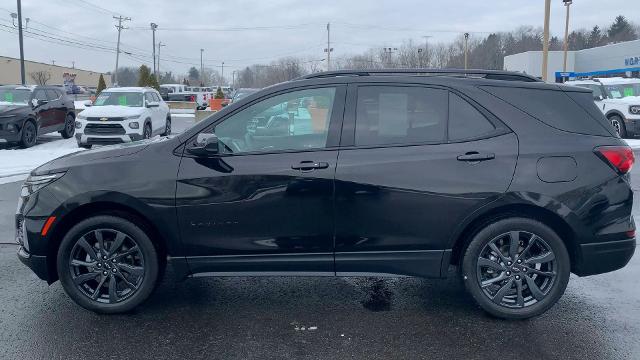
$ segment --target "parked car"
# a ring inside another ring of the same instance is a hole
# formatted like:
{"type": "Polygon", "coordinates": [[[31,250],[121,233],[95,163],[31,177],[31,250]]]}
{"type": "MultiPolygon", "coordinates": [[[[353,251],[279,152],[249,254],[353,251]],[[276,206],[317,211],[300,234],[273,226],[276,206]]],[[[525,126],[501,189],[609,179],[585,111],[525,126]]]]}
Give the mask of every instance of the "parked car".
{"type": "Polygon", "coordinates": [[[68,295],[81,306],[99,313],[118,313],[133,309],[148,297],[169,264],[177,276],[299,275],[354,276],[401,275],[442,278],[451,275],[450,267],[457,267],[468,291],[483,309],[499,318],[522,319],[542,314],[561,298],[572,272],[582,277],[613,271],[628,264],[636,245],[629,172],[634,162],[633,152],[594,105],[590,90],[544,83],[524,74],[492,71],[383,69],[378,71],[342,71],[313,74],[261,90],[208,117],[181,135],[93,152],[80,152],[60,158],[35,169],[22,188],[16,219],[19,258],[49,284],[59,279],[68,295]],[[437,76],[416,76],[418,72],[437,76]]]}
{"type": "Polygon", "coordinates": [[[240,88],[236,91],[235,91],[231,98],[231,102],[235,102],[252,94],[259,91],[261,89],[253,88],[240,88]]]}
{"type": "Polygon", "coordinates": [[[593,90],[593,96],[597,106],[611,123],[621,137],[633,138],[640,133],[640,91],[640,79],[634,79],[612,78],[606,79],[590,79],[570,81],[566,82],[567,85],[577,86],[587,88],[593,90]]]}
{"type": "Polygon", "coordinates": [[[161,99],[160,95],[155,89],[139,87],[123,87],[121,88],[110,88],[101,92],[92,104],[89,100],[84,104],[88,107],[79,114],[75,123],[76,129],[76,139],[80,147],[89,148],[95,144],[99,145],[123,143],[144,139],[148,139],[155,135],[167,135],[171,133],[171,117],[168,105],[161,99]]]}
{"type": "Polygon", "coordinates": [[[31,86],[8,85],[0,87],[0,142],[19,143],[21,147],[26,148],[35,145],[39,135],[58,131],[65,139],[74,136],[75,109],[74,103],[60,88],[51,86],[31,86]]]}
{"type": "Polygon", "coordinates": [[[194,92],[187,90],[187,85],[177,84],[163,84],[159,87],[167,89],[169,101],[181,101],[196,102],[196,95],[194,92]]]}
{"type": "Polygon", "coordinates": [[[160,86],[158,92],[159,90],[160,97],[161,95],[162,100],[167,101],[169,101],[169,89],[166,87],[164,87],[160,86]]]}

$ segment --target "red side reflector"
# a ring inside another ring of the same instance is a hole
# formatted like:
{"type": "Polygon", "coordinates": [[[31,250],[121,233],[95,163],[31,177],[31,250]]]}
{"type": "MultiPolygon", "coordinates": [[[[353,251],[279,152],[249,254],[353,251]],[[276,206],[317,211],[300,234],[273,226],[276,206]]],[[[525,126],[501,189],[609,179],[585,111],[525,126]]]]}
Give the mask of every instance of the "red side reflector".
{"type": "Polygon", "coordinates": [[[635,228],[634,230],[630,230],[626,232],[626,235],[630,238],[634,238],[635,236],[635,228]]]}
{"type": "Polygon", "coordinates": [[[51,226],[52,225],[56,218],[55,216],[50,216],[46,221],[41,231],[41,235],[44,236],[46,236],[51,226]]]}
{"type": "Polygon", "coordinates": [[[615,169],[621,174],[625,174],[630,171],[635,161],[633,150],[627,146],[600,146],[595,149],[596,153],[598,153],[604,159],[615,169]]]}

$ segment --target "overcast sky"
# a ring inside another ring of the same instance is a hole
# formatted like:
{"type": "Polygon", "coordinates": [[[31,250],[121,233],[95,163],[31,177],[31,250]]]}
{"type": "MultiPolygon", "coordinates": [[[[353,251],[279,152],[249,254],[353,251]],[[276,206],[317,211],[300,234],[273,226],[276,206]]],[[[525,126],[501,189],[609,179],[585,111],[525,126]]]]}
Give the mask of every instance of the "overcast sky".
{"type": "MultiPolygon", "coordinates": [[[[398,46],[408,39],[422,43],[427,35],[432,43],[449,41],[465,31],[476,37],[486,36],[488,32],[512,30],[522,25],[543,26],[544,0],[460,0],[456,1],[398,0],[325,0],[321,1],[293,0],[108,0],[22,0],[23,16],[32,19],[27,30],[37,34],[75,42],[74,47],[25,37],[25,59],[70,66],[73,60],[76,67],[104,72],[113,70],[115,63],[116,22],[111,15],[115,13],[133,18],[124,24],[130,29],[122,31],[122,50],[128,52],[120,57],[120,66],[138,66],[143,62],[151,65],[152,34],[149,28],[150,21],[159,24],[155,39],[167,45],[161,49],[161,70],[182,74],[191,66],[200,67],[200,48],[204,48],[205,67],[215,67],[220,70],[221,61],[225,61],[225,75],[236,69],[255,63],[266,63],[284,56],[298,56],[317,60],[324,59],[327,38],[326,23],[331,21],[331,36],[334,58],[360,52],[373,47],[398,46]],[[209,31],[186,31],[197,29],[209,31]]],[[[598,25],[607,26],[617,14],[622,14],[635,23],[640,23],[640,9],[633,0],[573,0],[571,29],[598,25]]],[[[16,11],[16,0],[0,0],[0,55],[19,57],[18,35],[7,32],[12,28],[10,13],[16,11]]],[[[564,7],[561,0],[552,0],[551,30],[556,36],[564,33],[564,7]]]]}

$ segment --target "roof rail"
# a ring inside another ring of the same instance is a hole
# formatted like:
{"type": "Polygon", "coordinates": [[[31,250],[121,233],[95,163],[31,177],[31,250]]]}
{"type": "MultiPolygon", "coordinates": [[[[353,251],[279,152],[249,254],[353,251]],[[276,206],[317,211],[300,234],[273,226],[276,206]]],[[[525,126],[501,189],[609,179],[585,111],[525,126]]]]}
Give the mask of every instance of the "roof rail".
{"type": "Polygon", "coordinates": [[[535,82],[541,82],[542,80],[527,74],[509,71],[468,69],[470,70],[458,69],[415,69],[408,68],[404,69],[377,69],[355,70],[344,70],[330,71],[315,73],[303,76],[296,80],[307,79],[328,78],[342,76],[381,76],[386,75],[431,76],[447,76],[458,77],[481,78],[497,80],[535,82]]]}

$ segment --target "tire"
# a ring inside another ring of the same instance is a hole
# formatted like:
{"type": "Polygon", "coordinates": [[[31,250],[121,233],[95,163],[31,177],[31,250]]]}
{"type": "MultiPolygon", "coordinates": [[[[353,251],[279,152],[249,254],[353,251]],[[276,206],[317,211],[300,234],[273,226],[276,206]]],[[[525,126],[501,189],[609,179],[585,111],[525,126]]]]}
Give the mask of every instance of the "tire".
{"type": "Polygon", "coordinates": [[[570,276],[570,260],[566,247],[558,235],[546,225],[531,219],[514,217],[497,221],[487,226],[475,234],[465,251],[462,263],[462,276],[466,288],[481,308],[493,316],[505,319],[525,319],[541,315],[555,304],[565,291],[570,276]],[[510,244],[515,244],[514,249],[515,256],[511,256],[510,244]],[[500,251],[502,255],[496,253],[492,245],[500,251]],[[542,260],[550,260],[543,263],[542,260]]]}
{"type": "Polygon", "coordinates": [[[162,136],[167,136],[171,134],[171,117],[168,116],[166,120],[165,126],[165,130],[162,134],[162,136]]]}
{"type": "Polygon", "coordinates": [[[610,120],[612,125],[621,138],[626,138],[628,135],[623,119],[619,116],[618,115],[614,115],[609,117],[609,121],[610,120]]]}
{"type": "Polygon", "coordinates": [[[150,124],[145,124],[143,131],[143,139],[149,139],[151,138],[152,130],[150,124]]]}
{"type": "Polygon", "coordinates": [[[68,114],[65,119],[65,128],[61,131],[60,132],[61,136],[65,139],[68,139],[72,137],[75,133],[75,121],[74,117],[70,114],[68,114]]]}
{"type": "Polygon", "coordinates": [[[79,144],[79,147],[86,149],[91,149],[92,147],[92,145],[90,144],[79,144]]]}
{"type": "Polygon", "coordinates": [[[21,139],[19,145],[23,148],[29,148],[35,145],[37,141],[37,128],[34,122],[28,119],[24,124],[22,130],[21,139]]]}
{"type": "Polygon", "coordinates": [[[148,236],[140,227],[129,221],[118,217],[102,215],[86,219],[71,228],[63,239],[57,254],[57,265],[58,275],[65,292],[80,306],[97,313],[109,314],[129,312],[148,298],[157,284],[159,271],[159,263],[156,249],[148,236]],[[101,246],[100,237],[104,246],[101,246]]]}

